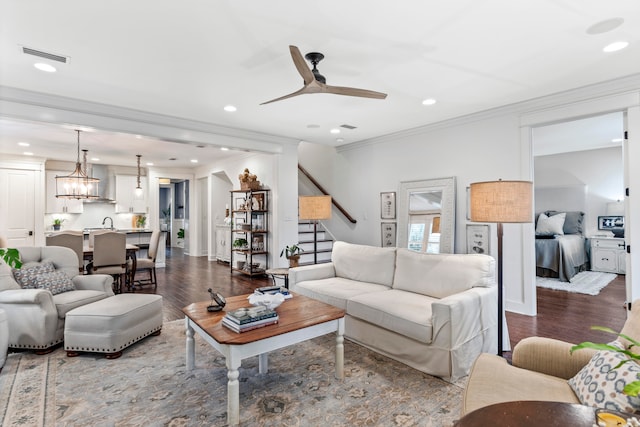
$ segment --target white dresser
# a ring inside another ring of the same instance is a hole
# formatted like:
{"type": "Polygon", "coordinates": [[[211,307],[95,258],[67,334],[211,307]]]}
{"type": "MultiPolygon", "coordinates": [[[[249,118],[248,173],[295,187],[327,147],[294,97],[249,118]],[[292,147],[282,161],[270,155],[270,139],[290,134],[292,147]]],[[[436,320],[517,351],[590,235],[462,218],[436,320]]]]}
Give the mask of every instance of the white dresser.
{"type": "Polygon", "coordinates": [[[231,229],[229,225],[217,224],[216,227],[216,249],[215,247],[216,259],[220,261],[229,263],[231,259],[231,229]]]}
{"type": "Polygon", "coordinates": [[[626,270],[626,259],[625,242],[624,238],[590,237],[591,261],[591,271],[609,272],[619,274],[625,274],[626,270]]]}

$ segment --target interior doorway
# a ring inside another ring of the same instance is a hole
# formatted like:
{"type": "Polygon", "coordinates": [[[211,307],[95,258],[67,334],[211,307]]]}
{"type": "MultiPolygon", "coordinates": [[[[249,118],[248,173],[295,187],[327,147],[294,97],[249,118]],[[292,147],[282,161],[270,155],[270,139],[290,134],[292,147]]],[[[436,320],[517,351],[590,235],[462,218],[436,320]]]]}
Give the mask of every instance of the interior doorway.
{"type": "Polygon", "coordinates": [[[533,173],[536,221],[541,213],[549,214],[551,218],[558,213],[564,213],[566,218],[561,231],[564,235],[550,239],[539,224],[535,239],[535,263],[536,281],[543,276],[559,277],[562,282],[568,280],[580,271],[600,271],[592,265],[591,241],[598,237],[608,238],[598,226],[598,218],[619,211],[621,205],[624,212],[624,158],[623,154],[624,112],[615,112],[532,128],[533,173]],[[554,242],[559,239],[574,240],[576,244],[563,249],[568,255],[564,261],[561,254],[550,255],[554,242]],[[581,223],[570,222],[579,217],[576,212],[584,212],[581,223]]]}

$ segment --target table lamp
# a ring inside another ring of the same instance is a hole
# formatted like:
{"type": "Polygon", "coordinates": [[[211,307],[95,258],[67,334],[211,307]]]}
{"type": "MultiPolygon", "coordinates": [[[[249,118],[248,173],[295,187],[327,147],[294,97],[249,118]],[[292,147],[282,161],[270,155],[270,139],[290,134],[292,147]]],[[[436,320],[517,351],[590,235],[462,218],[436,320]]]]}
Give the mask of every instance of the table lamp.
{"type": "Polygon", "coordinates": [[[502,255],[503,223],[528,223],[533,222],[533,211],[532,206],[533,202],[532,191],[533,183],[529,181],[507,181],[499,180],[495,181],[472,183],[470,187],[470,218],[472,222],[482,222],[497,223],[498,247],[498,355],[502,356],[503,350],[503,262],[502,255]]]}
{"type": "Polygon", "coordinates": [[[317,226],[318,220],[326,220],[331,218],[331,203],[332,201],[331,196],[299,196],[299,219],[304,220],[312,220],[314,225],[314,264],[317,264],[317,226]]]}

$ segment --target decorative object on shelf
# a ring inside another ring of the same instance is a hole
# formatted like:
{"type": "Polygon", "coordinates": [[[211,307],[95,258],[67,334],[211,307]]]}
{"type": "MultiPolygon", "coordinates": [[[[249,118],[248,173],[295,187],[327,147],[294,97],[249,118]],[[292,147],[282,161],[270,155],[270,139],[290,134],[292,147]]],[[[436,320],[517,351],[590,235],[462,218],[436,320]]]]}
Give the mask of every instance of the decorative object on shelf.
{"type": "Polygon", "coordinates": [[[256,190],[260,189],[260,181],[257,180],[257,176],[255,174],[251,174],[248,168],[245,168],[243,173],[238,175],[240,183],[241,190],[256,190]]]}
{"type": "Polygon", "coordinates": [[[210,288],[207,289],[211,297],[211,304],[207,307],[207,311],[212,312],[217,312],[222,310],[226,304],[225,298],[220,294],[215,292],[210,288]]]}
{"type": "Polygon", "coordinates": [[[299,219],[304,220],[312,220],[314,225],[314,264],[317,264],[317,226],[318,220],[326,220],[331,219],[331,196],[299,196],[299,219]]]}
{"type": "Polygon", "coordinates": [[[136,155],[137,159],[137,185],[135,189],[135,193],[138,197],[142,195],[143,194],[143,190],[141,186],[141,182],[140,178],[141,174],[141,169],[140,165],[141,155],[138,154],[136,155]]]}
{"type": "Polygon", "coordinates": [[[258,294],[254,293],[249,296],[249,303],[254,306],[263,306],[268,309],[273,310],[283,303],[285,301],[285,297],[282,293],[268,294],[258,294]]]}
{"type": "Polygon", "coordinates": [[[280,257],[285,256],[289,260],[290,268],[297,267],[299,262],[300,254],[305,251],[297,245],[299,244],[295,244],[290,246],[286,246],[280,253],[280,257]]]}
{"type": "Polygon", "coordinates": [[[59,231],[63,222],[66,220],[64,219],[58,218],[54,218],[52,224],[54,231],[59,231]]]}
{"type": "Polygon", "coordinates": [[[55,177],[56,187],[56,198],[89,199],[96,199],[99,197],[98,192],[99,179],[87,175],[87,166],[86,162],[87,150],[82,150],[84,154],[84,168],[80,161],[80,130],[76,130],[77,134],[77,157],[75,169],[70,175],[60,175],[55,177]]]}
{"type": "Polygon", "coordinates": [[[0,248],[0,257],[9,267],[17,269],[21,268],[22,264],[19,253],[18,249],[14,248],[0,248]]]}
{"type": "Polygon", "coordinates": [[[381,237],[382,247],[396,247],[396,234],[397,226],[395,222],[381,222],[381,237]]]}
{"type": "Polygon", "coordinates": [[[533,196],[532,191],[533,183],[529,181],[499,181],[471,183],[470,188],[470,217],[472,222],[486,222],[497,223],[498,247],[498,355],[502,357],[503,351],[503,264],[502,251],[503,223],[528,223],[533,222],[533,196]]]}
{"type": "Polygon", "coordinates": [[[380,199],[381,219],[396,219],[396,192],[380,192],[380,199]]]}
{"type": "Polygon", "coordinates": [[[248,249],[248,242],[246,239],[242,238],[236,238],[233,242],[232,246],[236,249],[243,250],[248,249]]]}

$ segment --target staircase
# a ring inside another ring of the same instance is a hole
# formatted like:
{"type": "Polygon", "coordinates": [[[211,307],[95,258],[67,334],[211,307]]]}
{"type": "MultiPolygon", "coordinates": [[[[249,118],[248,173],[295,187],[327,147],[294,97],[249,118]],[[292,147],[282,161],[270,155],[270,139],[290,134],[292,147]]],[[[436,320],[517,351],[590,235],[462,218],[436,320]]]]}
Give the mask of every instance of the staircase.
{"type": "MultiPolygon", "coordinates": [[[[309,265],[314,264],[314,226],[313,222],[299,222],[298,227],[298,246],[304,249],[300,256],[299,265],[309,265]]],[[[331,261],[331,254],[333,243],[333,241],[329,235],[324,229],[322,224],[318,223],[317,228],[317,263],[326,263],[331,261]]]]}

